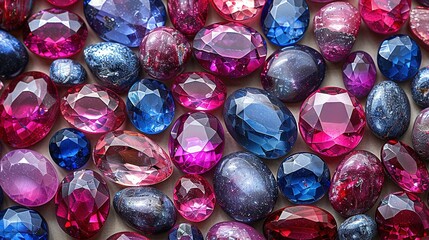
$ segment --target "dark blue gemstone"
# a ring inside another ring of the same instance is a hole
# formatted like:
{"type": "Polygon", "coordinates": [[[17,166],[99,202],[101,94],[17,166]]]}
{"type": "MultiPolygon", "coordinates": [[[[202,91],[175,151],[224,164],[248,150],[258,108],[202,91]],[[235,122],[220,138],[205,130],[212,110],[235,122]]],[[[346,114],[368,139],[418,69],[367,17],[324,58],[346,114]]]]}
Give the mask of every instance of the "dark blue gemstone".
{"type": "Polygon", "coordinates": [[[376,222],[372,218],[368,216],[363,214],[359,214],[348,218],[339,226],[338,231],[339,240],[371,240],[376,238],[377,232],[377,227],[376,222]]]}
{"type": "Polygon", "coordinates": [[[429,65],[428,67],[422,68],[417,74],[414,78],[411,86],[412,96],[412,97],[416,104],[423,108],[425,108],[429,107],[429,65]]]}
{"type": "Polygon", "coordinates": [[[49,151],[52,158],[56,164],[63,168],[67,170],[75,170],[80,168],[86,164],[89,159],[91,152],[91,147],[90,142],[83,133],[78,130],[71,128],[66,128],[60,130],[56,132],[50,140],[49,147],[49,151]]]}
{"type": "Polygon", "coordinates": [[[168,240],[204,240],[204,238],[200,230],[195,226],[188,223],[182,223],[178,225],[177,225],[171,229],[168,235],[168,240]]]}
{"type": "Polygon", "coordinates": [[[80,84],[82,84],[86,81],[87,75],[86,71],[82,65],[78,62],[71,59],[58,59],[53,61],[50,67],[50,77],[55,84],[68,87],[80,84]]]}
{"type": "Polygon", "coordinates": [[[11,240],[45,240],[49,239],[49,233],[48,226],[45,220],[37,211],[33,210],[23,207],[18,206],[14,206],[4,210],[0,212],[0,239],[11,240]]]}
{"type": "Polygon", "coordinates": [[[28,53],[26,49],[22,43],[12,35],[0,29],[0,79],[7,79],[12,78],[18,75],[23,71],[27,64],[29,59],[28,53]]]}

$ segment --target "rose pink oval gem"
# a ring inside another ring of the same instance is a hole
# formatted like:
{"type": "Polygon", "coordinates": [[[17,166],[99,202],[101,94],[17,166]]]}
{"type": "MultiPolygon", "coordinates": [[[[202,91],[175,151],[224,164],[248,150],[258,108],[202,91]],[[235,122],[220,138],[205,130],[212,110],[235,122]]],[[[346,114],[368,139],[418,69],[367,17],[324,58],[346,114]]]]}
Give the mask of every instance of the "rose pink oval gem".
{"type": "Polygon", "coordinates": [[[95,164],[108,179],[118,184],[125,186],[143,186],[156,184],[165,180],[171,176],[173,172],[173,165],[167,153],[157,144],[144,135],[136,132],[120,130],[108,133],[99,139],[94,149],[93,159],[95,164]]]}
{"type": "Polygon", "coordinates": [[[0,161],[0,184],[6,194],[14,201],[24,206],[31,207],[35,207],[43,205],[50,201],[54,196],[58,188],[59,182],[57,173],[53,165],[49,160],[39,153],[31,150],[23,149],[19,149],[17,150],[13,150],[6,154],[0,161]]]}
{"type": "Polygon", "coordinates": [[[259,16],[267,0],[211,0],[213,7],[219,15],[223,18],[228,21],[234,21],[247,22],[251,21],[258,16],[259,16]]]}

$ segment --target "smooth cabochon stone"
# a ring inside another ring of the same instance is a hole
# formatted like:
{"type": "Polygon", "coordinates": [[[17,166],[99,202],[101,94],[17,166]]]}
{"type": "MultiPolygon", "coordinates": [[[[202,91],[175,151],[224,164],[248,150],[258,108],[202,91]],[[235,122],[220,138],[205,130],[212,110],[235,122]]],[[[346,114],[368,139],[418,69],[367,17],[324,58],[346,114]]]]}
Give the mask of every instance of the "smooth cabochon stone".
{"type": "Polygon", "coordinates": [[[229,221],[217,223],[210,228],[206,236],[206,240],[239,240],[264,240],[265,238],[256,230],[252,227],[248,225],[238,222],[229,221]]]}
{"type": "Polygon", "coordinates": [[[12,35],[4,31],[0,30],[0,79],[7,79],[15,77],[21,73],[24,69],[28,63],[29,58],[28,53],[26,49],[22,43],[16,38],[12,35]]]}
{"type": "Polygon", "coordinates": [[[68,87],[84,83],[87,79],[87,75],[86,71],[82,65],[78,62],[71,59],[58,59],[53,61],[50,67],[50,77],[54,83],[60,86],[64,86],[68,87]]]}
{"type": "Polygon", "coordinates": [[[4,29],[8,31],[16,29],[20,27],[25,21],[29,15],[33,6],[34,0],[14,0],[10,1],[1,1],[0,8],[1,15],[0,22],[0,28],[4,29]]]}
{"type": "Polygon", "coordinates": [[[412,97],[415,103],[420,106],[420,107],[425,108],[429,107],[429,66],[419,70],[419,71],[412,81],[411,89],[412,97]]]}
{"type": "Polygon", "coordinates": [[[339,240],[370,240],[374,239],[377,234],[377,226],[375,220],[368,216],[363,214],[359,214],[346,219],[339,227],[338,230],[339,240]]]}
{"type": "Polygon", "coordinates": [[[425,108],[427,109],[422,110],[415,120],[412,132],[412,140],[413,146],[416,152],[423,161],[429,161],[429,108],[425,108]]]}

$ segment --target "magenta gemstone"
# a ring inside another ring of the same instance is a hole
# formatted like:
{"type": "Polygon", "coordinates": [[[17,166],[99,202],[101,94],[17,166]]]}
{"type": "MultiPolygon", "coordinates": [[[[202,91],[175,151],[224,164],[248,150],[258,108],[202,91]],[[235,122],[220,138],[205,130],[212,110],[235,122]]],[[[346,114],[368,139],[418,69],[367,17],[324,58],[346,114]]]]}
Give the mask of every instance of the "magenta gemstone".
{"type": "Polygon", "coordinates": [[[226,87],[224,83],[218,78],[208,73],[202,72],[192,72],[188,73],[184,73],[180,75],[175,79],[172,87],[172,91],[174,99],[182,106],[191,110],[208,111],[213,110],[223,105],[226,97],[226,87]]]}
{"type": "Polygon", "coordinates": [[[50,131],[53,126],[58,115],[59,105],[59,98],[56,87],[49,77],[45,74],[40,72],[27,72],[17,77],[9,84],[0,97],[0,135],[5,143],[16,148],[23,148],[28,147],[42,140],[50,131]]]}
{"type": "Polygon", "coordinates": [[[114,234],[110,236],[107,240],[149,240],[149,239],[137,233],[133,232],[121,232],[114,234]]]}
{"type": "Polygon", "coordinates": [[[230,78],[237,78],[246,76],[258,69],[264,64],[267,53],[267,47],[264,38],[254,29],[238,23],[229,22],[227,23],[218,23],[210,25],[200,30],[194,38],[193,47],[194,56],[202,67],[213,74],[230,78]]]}
{"type": "Polygon", "coordinates": [[[188,37],[193,37],[200,29],[204,27],[208,14],[208,0],[168,0],[168,11],[170,19],[174,27],[183,34],[188,37]]]}
{"type": "Polygon", "coordinates": [[[390,140],[383,145],[381,152],[381,158],[384,166],[391,179],[400,187],[406,191],[417,193],[421,193],[429,189],[429,174],[426,166],[413,149],[404,143],[396,140],[390,140]]]}
{"type": "Polygon", "coordinates": [[[367,96],[373,87],[376,81],[376,72],[377,72],[375,64],[371,56],[367,53],[363,51],[357,51],[350,54],[345,60],[343,67],[343,81],[346,89],[353,95],[358,98],[363,98],[367,96]]]}
{"type": "Polygon", "coordinates": [[[24,23],[31,11],[33,4],[34,0],[2,0],[0,3],[0,28],[4,29],[7,31],[13,30],[19,27],[24,23]]]}
{"type": "Polygon", "coordinates": [[[216,117],[210,114],[202,112],[197,112],[193,113],[187,113],[178,118],[172,128],[170,138],[168,143],[171,157],[176,166],[183,172],[193,174],[201,174],[206,172],[213,168],[221,159],[224,147],[224,131],[222,125],[216,117]]]}
{"type": "Polygon", "coordinates": [[[73,127],[88,133],[106,133],[117,129],[122,125],[126,118],[125,109],[125,104],[121,98],[121,97],[111,90],[102,86],[90,84],[76,86],[69,89],[64,97],[61,101],[60,109],[63,116],[73,127]]]}
{"type": "Polygon", "coordinates": [[[216,239],[217,240],[265,240],[265,238],[256,230],[252,227],[243,223],[230,221],[223,222],[217,223],[210,228],[205,239],[210,240],[216,239]]]}
{"type": "Polygon", "coordinates": [[[39,153],[31,150],[23,149],[16,150],[13,150],[6,154],[0,161],[0,184],[5,194],[9,196],[15,202],[24,206],[31,207],[35,207],[43,205],[49,202],[54,196],[58,188],[59,182],[57,173],[53,165],[49,160],[39,153]]]}
{"type": "Polygon", "coordinates": [[[72,5],[76,3],[79,0],[47,0],[49,3],[55,6],[60,7],[67,7],[72,5]]]}
{"type": "MultiPolygon", "coordinates": [[[[262,11],[265,4],[266,4],[266,0],[211,0],[213,7],[219,15],[227,21],[231,21],[250,22],[259,16],[262,11]]],[[[285,9],[280,8],[279,12],[285,9]]],[[[288,11],[283,14],[290,14],[288,11]]]]}

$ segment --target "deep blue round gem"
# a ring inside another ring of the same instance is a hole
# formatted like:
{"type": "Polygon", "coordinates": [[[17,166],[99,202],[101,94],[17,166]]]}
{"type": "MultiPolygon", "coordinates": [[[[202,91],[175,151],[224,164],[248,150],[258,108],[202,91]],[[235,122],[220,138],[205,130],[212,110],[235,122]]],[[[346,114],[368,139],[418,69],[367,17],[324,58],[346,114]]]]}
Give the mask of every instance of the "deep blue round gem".
{"type": "Polygon", "coordinates": [[[377,59],[379,69],[382,74],[390,80],[400,82],[408,80],[416,75],[420,67],[422,57],[421,55],[421,51],[417,43],[410,37],[406,35],[399,34],[390,37],[384,40],[379,47],[377,59]]]}
{"type": "Polygon", "coordinates": [[[49,233],[48,226],[45,220],[37,211],[23,207],[18,206],[14,206],[1,211],[0,212],[0,239],[15,240],[45,240],[49,238],[49,233]]]}
{"type": "Polygon", "coordinates": [[[80,168],[86,164],[89,159],[91,152],[91,147],[90,142],[82,132],[78,130],[71,128],[66,128],[60,130],[56,132],[50,140],[49,149],[50,154],[55,163],[61,167],[67,170],[75,170],[80,168]]]}
{"type": "Polygon", "coordinates": [[[296,153],[286,158],[279,167],[277,175],[277,179],[280,190],[287,199],[296,204],[311,204],[321,199],[329,189],[330,185],[330,172],[326,163],[320,158],[317,155],[309,153],[296,153]]]}
{"type": "Polygon", "coordinates": [[[191,224],[187,223],[180,223],[182,224],[177,225],[170,230],[168,236],[168,240],[204,240],[204,238],[200,230],[195,226],[191,224]]]}
{"type": "Polygon", "coordinates": [[[58,59],[53,61],[50,67],[50,77],[55,84],[62,86],[72,86],[82,84],[86,81],[87,75],[86,71],[82,65],[78,62],[71,59],[58,59]]]}

